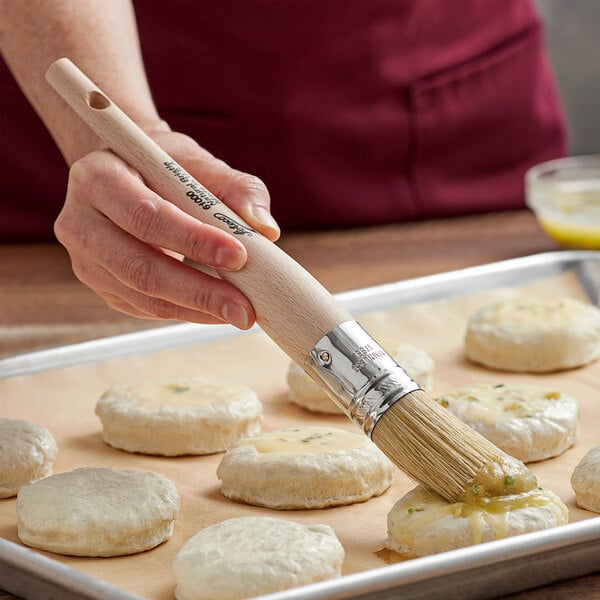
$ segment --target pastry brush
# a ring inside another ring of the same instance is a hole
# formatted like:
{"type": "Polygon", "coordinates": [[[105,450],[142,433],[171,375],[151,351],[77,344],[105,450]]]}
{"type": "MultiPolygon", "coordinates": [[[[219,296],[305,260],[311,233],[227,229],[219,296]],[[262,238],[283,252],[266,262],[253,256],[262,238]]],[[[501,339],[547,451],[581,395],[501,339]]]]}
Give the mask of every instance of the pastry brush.
{"type": "Polygon", "coordinates": [[[253,304],[258,324],[269,337],[313,378],[352,421],[359,426],[392,461],[409,476],[453,502],[483,488],[487,496],[524,491],[535,486],[535,478],[520,462],[508,456],[429,397],[337,301],[332,295],[292,258],[253,229],[186,171],[140,128],[67,58],[61,58],[49,67],[45,78],[113,152],[140,173],[149,187],[184,211],[237,237],[247,248],[248,261],[240,271],[218,273],[221,277],[239,288],[253,304]]]}

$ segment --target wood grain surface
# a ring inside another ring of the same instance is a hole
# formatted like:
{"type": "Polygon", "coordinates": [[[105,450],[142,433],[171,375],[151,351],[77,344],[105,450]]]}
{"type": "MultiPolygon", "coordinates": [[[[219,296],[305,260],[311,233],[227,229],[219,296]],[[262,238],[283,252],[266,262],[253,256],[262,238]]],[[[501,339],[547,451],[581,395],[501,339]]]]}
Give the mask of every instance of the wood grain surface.
{"type": "MultiPolygon", "coordinates": [[[[334,293],[552,250],[559,248],[540,229],[529,211],[517,211],[360,229],[288,234],[283,236],[278,245],[334,293]]],[[[97,296],[77,280],[71,271],[69,258],[65,250],[57,243],[37,244],[0,244],[0,356],[7,356],[48,347],[159,326],[160,322],[132,318],[112,310],[97,296]]]]}
{"type": "MultiPolygon", "coordinates": [[[[284,235],[278,245],[317,278],[331,292],[338,292],[559,249],[542,231],[529,211],[514,211],[350,230],[292,233],[284,235]]],[[[163,323],[132,318],[114,311],[75,278],[71,271],[68,255],[60,245],[53,243],[0,245],[0,357],[159,326],[163,323]]],[[[594,574],[510,595],[510,600],[600,599],[600,574],[594,574]]],[[[15,599],[12,595],[0,591],[0,600],[15,599]]]]}

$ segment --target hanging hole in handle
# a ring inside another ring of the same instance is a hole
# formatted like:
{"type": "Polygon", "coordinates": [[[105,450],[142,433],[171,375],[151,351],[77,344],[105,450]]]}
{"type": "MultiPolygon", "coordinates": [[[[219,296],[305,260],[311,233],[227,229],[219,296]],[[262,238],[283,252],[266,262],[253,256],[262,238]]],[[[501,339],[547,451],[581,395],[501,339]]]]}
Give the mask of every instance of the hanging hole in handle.
{"type": "Polygon", "coordinates": [[[97,91],[93,91],[88,94],[88,104],[92,109],[101,110],[108,108],[111,104],[110,100],[105,96],[101,93],[97,91]]]}

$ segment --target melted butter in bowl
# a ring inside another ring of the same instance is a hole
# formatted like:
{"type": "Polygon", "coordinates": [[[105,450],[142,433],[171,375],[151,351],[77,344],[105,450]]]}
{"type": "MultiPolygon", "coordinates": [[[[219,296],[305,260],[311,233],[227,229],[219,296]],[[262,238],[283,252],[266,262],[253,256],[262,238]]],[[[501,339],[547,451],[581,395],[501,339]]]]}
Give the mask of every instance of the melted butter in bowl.
{"type": "Polygon", "coordinates": [[[577,156],[549,161],[532,167],[526,174],[526,200],[529,207],[536,215],[544,231],[557,242],[566,247],[593,249],[600,249],[600,155],[577,156]]]}

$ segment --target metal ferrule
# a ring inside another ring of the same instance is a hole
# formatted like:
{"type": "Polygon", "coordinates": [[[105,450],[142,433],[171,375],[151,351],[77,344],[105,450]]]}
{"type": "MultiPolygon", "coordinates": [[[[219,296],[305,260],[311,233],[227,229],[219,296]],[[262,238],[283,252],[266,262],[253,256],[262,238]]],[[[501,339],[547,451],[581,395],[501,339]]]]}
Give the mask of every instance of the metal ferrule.
{"type": "Polygon", "coordinates": [[[307,373],[320,384],[332,399],[351,420],[360,426],[369,437],[378,421],[388,408],[405,395],[421,388],[356,321],[348,321],[338,326],[323,337],[316,345],[306,359],[304,367],[307,373]]]}

